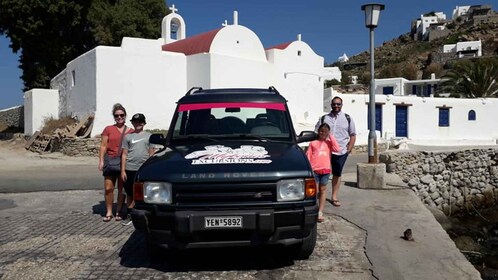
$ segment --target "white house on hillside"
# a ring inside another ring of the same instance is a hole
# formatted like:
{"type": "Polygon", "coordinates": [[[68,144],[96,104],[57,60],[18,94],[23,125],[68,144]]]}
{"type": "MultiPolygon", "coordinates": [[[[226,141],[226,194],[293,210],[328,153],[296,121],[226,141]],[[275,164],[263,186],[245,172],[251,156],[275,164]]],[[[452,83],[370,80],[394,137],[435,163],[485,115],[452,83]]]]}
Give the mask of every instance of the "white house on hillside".
{"type": "Polygon", "coordinates": [[[479,41],[475,41],[459,42],[455,44],[451,44],[445,45],[443,47],[443,53],[455,53],[458,58],[467,57],[478,57],[482,56],[482,45],[480,39],[479,41]]]}
{"type": "MultiPolygon", "coordinates": [[[[420,19],[417,19],[416,24],[416,38],[420,40],[425,40],[428,36],[429,28],[431,25],[440,23],[446,20],[446,16],[445,14],[441,12],[437,12],[434,16],[427,16],[421,15],[420,19]]],[[[440,26],[439,28],[444,28],[440,26]]]]}
{"type": "Polygon", "coordinates": [[[466,16],[468,13],[471,6],[456,6],[452,13],[452,20],[454,20],[461,16],[466,16]]]}
{"type": "Polygon", "coordinates": [[[428,97],[433,96],[438,86],[442,79],[436,79],[434,74],[432,74],[431,79],[415,80],[408,80],[404,78],[395,78],[375,79],[375,94],[386,95],[405,96],[416,95],[414,96],[428,97]]]}

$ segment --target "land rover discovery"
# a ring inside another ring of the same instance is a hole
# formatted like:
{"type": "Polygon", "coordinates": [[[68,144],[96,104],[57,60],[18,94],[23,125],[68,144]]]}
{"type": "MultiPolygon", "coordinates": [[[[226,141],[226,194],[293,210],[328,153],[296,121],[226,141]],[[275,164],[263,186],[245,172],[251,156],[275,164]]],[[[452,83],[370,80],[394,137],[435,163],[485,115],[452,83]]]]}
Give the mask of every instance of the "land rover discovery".
{"type": "Polygon", "coordinates": [[[192,89],[178,101],[166,138],[154,133],[149,142],[165,146],[154,155],[138,170],[134,186],[135,207],[131,213],[134,227],[145,234],[149,250],[154,250],[158,247],[179,249],[190,248],[232,246],[283,245],[289,248],[296,259],[305,259],[311,255],[315,247],[317,232],[317,190],[310,165],[303,151],[297,144],[316,139],[316,134],[311,131],[305,131],[296,136],[285,98],[274,87],[266,89],[192,89]]]}

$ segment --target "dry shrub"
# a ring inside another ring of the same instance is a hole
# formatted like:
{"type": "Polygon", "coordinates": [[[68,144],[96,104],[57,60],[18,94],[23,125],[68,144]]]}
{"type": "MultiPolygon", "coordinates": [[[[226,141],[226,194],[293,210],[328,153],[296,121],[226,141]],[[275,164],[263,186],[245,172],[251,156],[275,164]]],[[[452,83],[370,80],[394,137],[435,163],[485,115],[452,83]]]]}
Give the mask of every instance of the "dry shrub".
{"type": "Polygon", "coordinates": [[[74,119],[70,117],[66,117],[59,119],[55,119],[52,117],[48,117],[44,119],[44,123],[43,127],[41,131],[42,134],[49,134],[49,135],[54,133],[56,129],[61,128],[61,129],[66,127],[66,126],[75,124],[77,121],[74,119]]]}

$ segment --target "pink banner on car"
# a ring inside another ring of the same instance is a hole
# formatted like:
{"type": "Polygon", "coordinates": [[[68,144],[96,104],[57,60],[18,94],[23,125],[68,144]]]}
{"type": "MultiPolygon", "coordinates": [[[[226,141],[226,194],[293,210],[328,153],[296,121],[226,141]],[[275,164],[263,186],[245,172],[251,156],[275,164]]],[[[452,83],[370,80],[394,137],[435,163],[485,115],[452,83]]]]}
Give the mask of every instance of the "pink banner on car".
{"type": "Polygon", "coordinates": [[[285,111],[285,107],[283,103],[260,103],[242,102],[237,103],[207,103],[187,104],[183,104],[179,105],[178,112],[193,110],[198,110],[216,108],[261,108],[277,110],[281,111],[285,111]]]}

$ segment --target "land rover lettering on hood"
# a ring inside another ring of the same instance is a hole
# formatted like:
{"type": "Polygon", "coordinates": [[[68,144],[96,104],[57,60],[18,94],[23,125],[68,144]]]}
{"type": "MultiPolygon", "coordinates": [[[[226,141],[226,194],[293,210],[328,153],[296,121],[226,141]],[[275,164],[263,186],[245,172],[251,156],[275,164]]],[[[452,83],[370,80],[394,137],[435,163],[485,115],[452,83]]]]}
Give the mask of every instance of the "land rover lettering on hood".
{"type": "Polygon", "coordinates": [[[180,99],[166,137],[159,134],[151,135],[150,143],[164,146],[138,170],[134,186],[135,207],[131,213],[134,227],[145,234],[149,252],[155,254],[162,253],[161,249],[177,248],[184,249],[191,248],[227,246],[281,245],[288,248],[296,259],[308,258],[312,253],[316,244],[318,210],[316,198],[317,190],[310,165],[303,151],[297,144],[315,139],[317,134],[308,130],[296,136],[285,99],[274,87],[268,89],[193,89],[180,99]]]}

